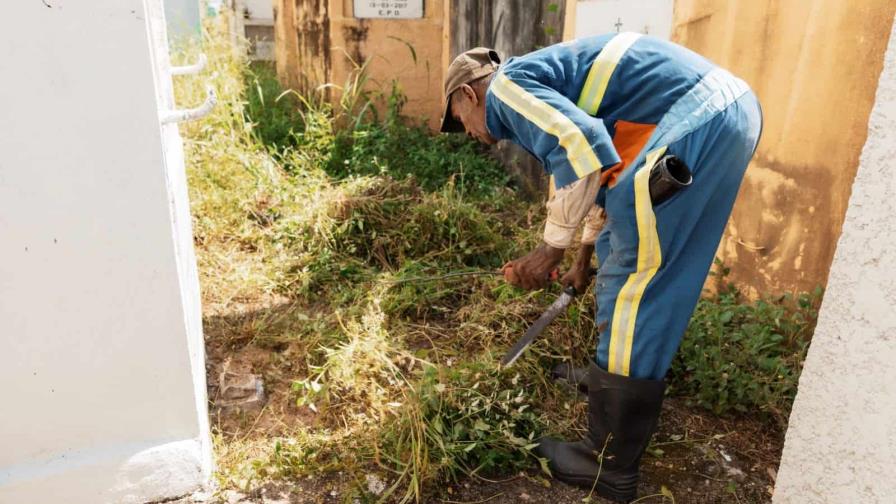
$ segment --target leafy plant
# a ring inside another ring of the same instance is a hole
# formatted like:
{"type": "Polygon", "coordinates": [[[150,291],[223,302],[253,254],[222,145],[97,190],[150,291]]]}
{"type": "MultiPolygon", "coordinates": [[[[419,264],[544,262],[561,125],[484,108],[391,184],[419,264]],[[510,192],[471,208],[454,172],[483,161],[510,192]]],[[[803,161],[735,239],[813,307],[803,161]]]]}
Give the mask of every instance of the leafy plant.
{"type": "Polygon", "coordinates": [[[453,368],[426,366],[407,394],[404,404],[383,434],[378,449],[381,464],[400,474],[393,489],[404,483],[404,500],[420,499],[423,489],[422,484],[432,479],[453,478],[463,474],[488,474],[498,469],[505,471],[531,466],[535,459],[531,451],[538,444],[535,440],[543,429],[542,419],[532,408],[533,396],[520,374],[500,373],[491,363],[472,362],[453,368]]]}
{"type": "Polygon", "coordinates": [[[484,154],[483,149],[461,135],[432,135],[424,125],[416,124],[401,116],[401,111],[406,101],[398,87],[394,85],[386,101],[386,115],[383,121],[356,122],[354,128],[342,130],[335,138],[332,156],[326,166],[328,173],[339,178],[355,175],[387,175],[400,180],[412,177],[426,190],[431,191],[440,189],[451,180],[464,190],[471,191],[477,194],[490,194],[496,188],[507,184],[510,178],[495,161],[484,154]]]}
{"type": "MultiPolygon", "coordinates": [[[[719,414],[731,411],[766,414],[785,424],[797,389],[798,381],[816,319],[822,292],[820,288],[810,294],[787,295],[747,302],[733,284],[727,284],[715,295],[700,300],[670,371],[671,392],[685,397],[690,401],[719,414]]],[[[728,274],[723,266],[720,275],[728,274]]]]}

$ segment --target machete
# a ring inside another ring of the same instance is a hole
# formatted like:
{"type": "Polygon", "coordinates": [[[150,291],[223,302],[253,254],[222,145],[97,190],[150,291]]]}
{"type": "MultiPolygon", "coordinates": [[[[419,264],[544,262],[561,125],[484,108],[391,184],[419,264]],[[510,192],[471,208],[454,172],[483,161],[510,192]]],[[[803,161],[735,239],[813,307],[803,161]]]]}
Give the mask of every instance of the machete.
{"type": "Polygon", "coordinates": [[[508,367],[513,364],[526,349],[560,313],[564,311],[577,294],[576,289],[571,285],[562,290],[564,291],[537,320],[532,324],[521,338],[517,340],[508,352],[502,358],[500,366],[503,368],[508,367]]]}

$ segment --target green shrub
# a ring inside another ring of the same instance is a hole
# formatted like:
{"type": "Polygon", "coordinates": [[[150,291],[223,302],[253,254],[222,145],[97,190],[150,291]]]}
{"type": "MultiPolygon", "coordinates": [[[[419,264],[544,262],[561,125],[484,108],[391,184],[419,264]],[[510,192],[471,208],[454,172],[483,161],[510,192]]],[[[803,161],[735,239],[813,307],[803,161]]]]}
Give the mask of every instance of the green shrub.
{"type": "Polygon", "coordinates": [[[718,414],[734,411],[770,415],[785,424],[796,392],[798,381],[817,315],[817,308],[821,298],[821,288],[810,294],[786,295],[746,303],[737,289],[729,284],[714,296],[700,300],[672,366],[669,377],[671,392],[718,414]]]}
{"type": "Polygon", "coordinates": [[[296,146],[295,132],[304,130],[304,122],[300,102],[296,94],[283,89],[278,80],[274,69],[269,65],[258,63],[247,68],[244,79],[246,83],[246,101],[244,112],[246,120],[252,124],[252,131],[259,141],[270,148],[279,149],[296,146]]]}
{"type": "MultiPolygon", "coordinates": [[[[495,188],[508,184],[509,177],[498,163],[486,155],[483,148],[461,135],[432,134],[426,127],[399,116],[405,99],[394,89],[386,101],[386,118],[378,120],[369,103],[365,106],[349,105],[361,111],[342,111],[343,117],[329,105],[300,99],[298,93],[283,89],[270,66],[259,64],[246,71],[246,101],[244,112],[247,121],[251,122],[254,135],[267,147],[278,152],[295,149],[306,155],[310,152],[325,156],[321,164],[330,175],[338,178],[385,175],[401,180],[413,177],[426,192],[439,190],[452,180],[465,191],[477,194],[491,194],[495,188]],[[333,128],[337,122],[343,127],[333,128]]],[[[371,100],[367,95],[358,100],[371,100]]]]}
{"type": "Polygon", "coordinates": [[[383,123],[366,123],[354,130],[342,132],[337,138],[332,158],[327,166],[327,171],[338,178],[353,175],[370,175],[387,174],[397,179],[414,177],[424,189],[429,191],[438,190],[453,178],[457,184],[465,190],[479,194],[492,192],[494,188],[506,185],[509,179],[504,170],[479,147],[461,135],[433,135],[423,126],[406,125],[400,121],[383,123]]]}

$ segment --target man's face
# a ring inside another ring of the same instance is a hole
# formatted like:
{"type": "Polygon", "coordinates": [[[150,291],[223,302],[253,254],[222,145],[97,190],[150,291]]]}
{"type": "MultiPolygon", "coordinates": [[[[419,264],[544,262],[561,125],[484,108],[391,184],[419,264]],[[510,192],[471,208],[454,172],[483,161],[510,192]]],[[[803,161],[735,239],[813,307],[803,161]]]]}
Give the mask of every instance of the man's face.
{"type": "Polygon", "coordinates": [[[496,139],[489,134],[486,124],[486,117],[485,100],[480,98],[470,85],[465,84],[453,93],[451,101],[451,114],[455,119],[463,124],[467,135],[483,143],[490,145],[497,143],[496,139]]]}

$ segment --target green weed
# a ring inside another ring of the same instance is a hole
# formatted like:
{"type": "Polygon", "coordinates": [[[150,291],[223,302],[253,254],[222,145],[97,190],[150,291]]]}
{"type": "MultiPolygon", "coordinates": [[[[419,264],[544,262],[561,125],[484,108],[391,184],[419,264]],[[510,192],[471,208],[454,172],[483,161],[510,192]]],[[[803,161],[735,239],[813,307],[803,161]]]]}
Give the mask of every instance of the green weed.
{"type": "MultiPolygon", "coordinates": [[[[396,87],[392,87],[385,100],[385,117],[380,119],[373,104],[378,97],[363,88],[366,79],[363,66],[340,90],[343,97],[334,107],[317,96],[308,98],[281,87],[273,70],[269,66],[256,65],[246,72],[246,97],[245,116],[258,140],[269,148],[281,153],[296,149],[303,151],[291,155],[302,157],[311,152],[328,174],[339,179],[355,176],[371,176],[386,175],[398,180],[412,179],[425,191],[436,191],[451,183],[459,186],[461,190],[479,195],[490,194],[510,181],[505,171],[478,146],[461,135],[432,135],[425,126],[413,123],[399,114],[405,100],[396,87]]],[[[284,159],[288,170],[302,168],[304,164],[287,155],[284,159]]]]}
{"type": "Polygon", "coordinates": [[[534,408],[537,395],[529,393],[529,384],[516,369],[513,374],[498,372],[492,362],[475,361],[452,367],[426,366],[419,372],[394,421],[387,425],[377,446],[378,463],[397,475],[393,489],[404,490],[402,500],[421,499],[428,482],[446,478],[455,479],[462,475],[484,475],[528,467],[538,461],[530,451],[537,445],[535,441],[544,427],[542,415],[534,408]]]}
{"type": "MultiPolygon", "coordinates": [[[[715,295],[700,300],[672,366],[669,377],[671,392],[718,414],[734,411],[744,413],[769,415],[785,426],[796,393],[798,381],[816,319],[822,293],[820,288],[810,294],[786,295],[749,302],[743,298],[734,285],[728,284],[715,295]]],[[[728,271],[720,265],[722,276],[728,271]]]]}
{"type": "Polygon", "coordinates": [[[246,83],[246,102],[244,113],[247,121],[251,123],[253,133],[262,144],[275,149],[293,147],[297,144],[294,133],[305,129],[304,116],[301,112],[302,104],[295,94],[284,90],[277,80],[275,71],[269,64],[257,63],[246,69],[244,78],[246,83]]]}

